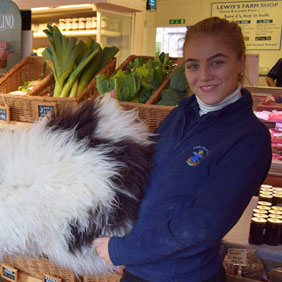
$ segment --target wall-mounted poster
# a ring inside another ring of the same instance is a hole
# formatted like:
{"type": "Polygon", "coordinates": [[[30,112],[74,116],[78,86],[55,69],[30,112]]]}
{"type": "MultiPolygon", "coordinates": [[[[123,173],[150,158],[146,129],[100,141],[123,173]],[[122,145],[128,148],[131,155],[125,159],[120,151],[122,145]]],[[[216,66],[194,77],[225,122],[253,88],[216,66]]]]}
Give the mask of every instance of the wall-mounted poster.
{"type": "Polygon", "coordinates": [[[246,48],[249,50],[280,50],[281,44],[281,29],[282,19],[281,15],[282,5],[282,0],[276,0],[272,1],[266,0],[268,1],[247,1],[225,2],[217,2],[211,4],[211,15],[216,16],[237,22],[241,27],[245,40],[246,48]]]}
{"type": "Polygon", "coordinates": [[[0,76],[4,74],[21,60],[21,31],[22,23],[20,11],[17,6],[13,1],[9,0],[0,0],[0,76]]]}

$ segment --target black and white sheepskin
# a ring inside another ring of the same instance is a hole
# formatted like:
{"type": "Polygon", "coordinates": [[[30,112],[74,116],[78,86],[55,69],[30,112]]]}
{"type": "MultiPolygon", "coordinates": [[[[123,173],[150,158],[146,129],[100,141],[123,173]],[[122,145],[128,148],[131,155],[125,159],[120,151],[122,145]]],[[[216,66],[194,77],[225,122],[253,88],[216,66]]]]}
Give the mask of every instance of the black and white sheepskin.
{"type": "Polygon", "coordinates": [[[148,174],[152,164],[152,146],[151,137],[144,123],[138,119],[138,112],[122,110],[117,101],[109,95],[105,95],[103,99],[84,103],[73,112],[54,114],[34,124],[28,129],[13,130],[9,129],[0,130],[0,260],[7,254],[37,257],[46,256],[50,261],[79,275],[98,275],[117,270],[110,266],[98,257],[92,242],[96,237],[107,236],[121,236],[130,232],[137,215],[140,202],[143,196],[144,188],[149,180],[148,174]]]}

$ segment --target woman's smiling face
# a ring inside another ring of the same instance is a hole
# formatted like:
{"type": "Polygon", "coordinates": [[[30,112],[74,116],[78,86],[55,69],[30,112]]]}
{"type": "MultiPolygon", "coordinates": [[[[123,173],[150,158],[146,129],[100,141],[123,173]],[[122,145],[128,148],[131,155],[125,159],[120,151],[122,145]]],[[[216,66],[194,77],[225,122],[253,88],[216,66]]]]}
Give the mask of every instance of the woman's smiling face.
{"type": "Polygon", "coordinates": [[[213,105],[222,101],[225,97],[234,92],[238,85],[239,79],[239,74],[244,71],[245,55],[238,59],[236,52],[231,49],[219,36],[204,34],[193,37],[190,41],[185,44],[184,48],[185,70],[186,78],[192,91],[194,92],[201,101],[209,105],[213,105]]]}

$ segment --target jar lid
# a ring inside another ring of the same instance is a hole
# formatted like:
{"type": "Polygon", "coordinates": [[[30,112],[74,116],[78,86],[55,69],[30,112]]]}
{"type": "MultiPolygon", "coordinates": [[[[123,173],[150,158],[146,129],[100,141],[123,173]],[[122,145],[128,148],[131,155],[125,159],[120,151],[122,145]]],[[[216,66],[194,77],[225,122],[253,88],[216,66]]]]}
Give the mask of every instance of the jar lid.
{"type": "Polygon", "coordinates": [[[259,223],[266,223],[267,221],[267,219],[261,218],[253,217],[252,216],[251,221],[259,223]]]}
{"type": "Polygon", "coordinates": [[[282,193],[282,188],[273,188],[272,192],[273,191],[275,193],[282,193]]]}
{"type": "Polygon", "coordinates": [[[258,201],[257,204],[261,206],[271,206],[273,205],[269,202],[265,201],[258,201]]]}
{"type": "Polygon", "coordinates": [[[271,207],[269,206],[260,206],[260,205],[256,207],[256,209],[267,210],[267,211],[271,209],[271,207]]]}
{"type": "MultiPolygon", "coordinates": [[[[282,219],[282,215],[278,214],[269,214],[269,218],[273,218],[282,219]]],[[[262,215],[263,215],[263,214],[262,213],[262,215]]]]}
{"type": "Polygon", "coordinates": [[[268,218],[267,221],[268,222],[276,224],[282,224],[282,220],[275,218],[268,218]]]}
{"type": "Polygon", "coordinates": [[[274,186],[266,184],[263,184],[259,187],[264,188],[272,188],[274,186]]]}
{"type": "Polygon", "coordinates": [[[270,193],[261,193],[260,192],[259,197],[268,198],[270,199],[273,198],[272,192],[270,193]]]}
{"type": "Polygon", "coordinates": [[[266,210],[259,209],[255,208],[257,209],[253,209],[253,213],[257,213],[266,214],[269,212],[266,210]]]}
{"type": "MultiPolygon", "coordinates": [[[[266,218],[264,219],[268,218],[268,215],[267,214],[259,213],[255,213],[254,212],[253,217],[260,218],[266,218]]],[[[279,215],[274,215],[277,216],[281,216],[279,215]]]]}
{"type": "Polygon", "coordinates": [[[272,206],[272,208],[271,206],[272,210],[277,210],[282,211],[282,206],[272,206]]]}
{"type": "Polygon", "coordinates": [[[271,209],[270,211],[269,209],[269,213],[274,214],[278,214],[282,215],[282,211],[280,210],[275,210],[271,209]]]}
{"type": "Polygon", "coordinates": [[[258,190],[261,192],[272,192],[273,190],[273,188],[262,188],[262,187],[258,190]]]}

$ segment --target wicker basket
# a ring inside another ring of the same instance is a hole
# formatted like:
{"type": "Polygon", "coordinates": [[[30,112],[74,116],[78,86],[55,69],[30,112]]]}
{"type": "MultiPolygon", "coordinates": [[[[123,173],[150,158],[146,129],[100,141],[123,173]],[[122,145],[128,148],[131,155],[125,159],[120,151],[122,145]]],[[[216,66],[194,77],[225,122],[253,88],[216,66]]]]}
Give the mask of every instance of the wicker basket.
{"type": "MultiPolygon", "coordinates": [[[[10,115],[12,121],[33,122],[39,118],[37,105],[51,105],[56,110],[63,111],[66,109],[74,109],[82,102],[91,96],[97,97],[98,93],[95,86],[96,82],[95,76],[90,82],[86,88],[82,91],[78,97],[72,98],[68,97],[64,98],[51,97],[54,89],[55,82],[52,74],[50,73],[44,78],[40,84],[30,91],[25,96],[8,94],[9,92],[17,89],[26,80],[31,80],[38,79],[39,77],[41,65],[43,62],[43,58],[39,57],[27,57],[15,66],[5,75],[0,80],[0,92],[2,97],[0,97],[0,105],[2,105],[10,107],[10,115]]],[[[110,75],[114,72],[116,65],[116,58],[114,58],[98,73],[106,73],[110,75]]]]}
{"type": "MultiPolygon", "coordinates": [[[[18,87],[23,85],[25,80],[27,81],[40,79],[40,76],[41,68],[44,62],[43,57],[31,56],[22,60],[7,72],[0,80],[0,92],[3,93],[7,93],[13,91],[18,90],[18,87]]],[[[48,68],[46,68],[46,72],[45,74],[47,77],[50,72],[48,68]]]]}
{"type": "Polygon", "coordinates": [[[164,106],[145,104],[138,103],[124,102],[120,102],[120,105],[126,110],[130,110],[136,108],[137,108],[139,115],[140,118],[145,121],[146,124],[150,132],[154,132],[155,130],[159,125],[161,121],[163,121],[166,116],[174,107],[175,106],[164,106]]]}
{"type": "Polygon", "coordinates": [[[75,282],[79,281],[88,282],[119,282],[121,277],[120,275],[115,274],[111,274],[106,276],[98,277],[90,277],[86,276],[80,277],[76,276],[73,272],[62,268],[50,262],[48,259],[44,258],[37,259],[18,256],[5,256],[1,263],[4,263],[18,270],[23,272],[29,276],[42,280],[43,275],[54,276],[58,278],[62,279],[62,282],[75,282]]]}

